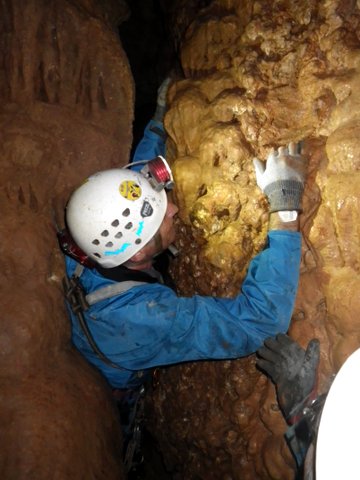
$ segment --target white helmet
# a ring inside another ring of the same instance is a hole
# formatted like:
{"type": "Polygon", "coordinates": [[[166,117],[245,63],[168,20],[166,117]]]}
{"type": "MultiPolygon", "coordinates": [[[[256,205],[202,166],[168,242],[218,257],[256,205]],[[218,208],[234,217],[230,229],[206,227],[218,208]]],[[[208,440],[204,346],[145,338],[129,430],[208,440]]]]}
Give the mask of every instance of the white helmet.
{"type": "Polygon", "coordinates": [[[359,408],[360,400],[360,348],[348,357],[336,376],[328,393],[323,409],[319,426],[316,448],[316,480],[323,480],[356,480],[360,479],[359,456],[359,444],[358,439],[360,427],[360,412],[359,408]]]}
{"type": "Polygon", "coordinates": [[[118,168],[99,172],[91,176],[72,194],[66,209],[66,220],[71,235],[79,247],[93,260],[106,268],[111,268],[120,265],[129,259],[149,242],[159,228],[165,215],[167,204],[167,196],[165,190],[156,191],[151,182],[143,173],[137,172],[124,168],[118,168]]]}

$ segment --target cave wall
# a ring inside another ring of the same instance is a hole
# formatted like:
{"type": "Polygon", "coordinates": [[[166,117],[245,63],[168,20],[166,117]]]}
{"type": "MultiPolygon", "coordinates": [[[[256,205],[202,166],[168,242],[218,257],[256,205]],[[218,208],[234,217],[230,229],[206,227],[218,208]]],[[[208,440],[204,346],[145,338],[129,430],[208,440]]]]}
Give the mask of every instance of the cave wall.
{"type": "MultiPolygon", "coordinates": [[[[301,225],[304,240],[300,288],[289,333],[303,345],[314,336],[321,340],[320,390],[325,392],[333,376],[349,354],[359,346],[358,298],[359,152],[359,7],[356,1],[289,1],[177,0],[167,10],[184,75],[169,90],[169,110],[165,122],[169,137],[167,148],[177,183],[176,195],[180,208],[178,245],[183,252],[171,268],[183,295],[196,293],[231,296],[237,292],[251,257],[263,247],[267,226],[267,203],[256,186],[251,157],[265,159],[270,147],[303,139],[310,162],[301,225]]],[[[1,67],[0,71],[1,225],[1,292],[0,367],[1,389],[0,406],[2,454],[0,460],[1,478],[123,478],[119,455],[121,441],[117,415],[106,383],[71,346],[69,325],[63,303],[60,283],[64,264],[56,242],[53,217],[61,224],[64,203],[76,184],[93,171],[126,163],[130,152],[134,94],[133,80],[114,25],[129,14],[122,2],[87,0],[5,0],[0,7],[1,67]]],[[[178,479],[292,479],[294,464],[282,437],[286,426],[278,410],[273,386],[256,369],[252,357],[236,361],[189,364],[164,370],[150,400],[148,426],[160,445],[166,464],[178,479]]]]}
{"type": "MultiPolygon", "coordinates": [[[[300,285],[289,334],[304,346],[315,336],[321,341],[319,392],[327,391],[332,378],[349,354],[360,346],[359,299],[359,199],[360,75],[359,2],[332,0],[327,1],[303,0],[298,2],[278,1],[215,0],[206,2],[178,2],[174,29],[185,77],[175,82],[169,93],[170,108],[164,120],[169,137],[167,144],[168,155],[176,180],[176,196],[180,207],[179,244],[182,254],[172,266],[181,294],[236,295],[250,259],[263,247],[267,228],[266,200],[256,185],[252,162],[254,156],[265,159],[271,147],[302,140],[309,160],[309,171],[304,195],[301,228],[303,239],[300,285]]],[[[178,479],[293,479],[294,464],[283,437],[286,426],[279,412],[273,385],[254,367],[254,357],[230,362],[204,362],[166,369],[161,372],[159,385],[154,389],[149,426],[158,440],[168,466],[178,479]]]]}
{"type": "Polygon", "coordinates": [[[118,480],[122,478],[120,426],[109,387],[98,373],[84,361],[70,343],[70,326],[62,298],[61,280],[64,270],[63,259],[57,244],[53,219],[63,226],[63,209],[68,195],[83,178],[97,170],[126,163],[131,147],[134,92],[132,76],[116,30],[117,23],[127,16],[127,7],[118,1],[66,0],[4,0],[0,6],[0,134],[1,168],[0,201],[1,208],[0,249],[2,260],[0,302],[1,317],[0,338],[0,375],[1,387],[0,404],[1,442],[0,473],[1,479],[83,479],[102,478],[118,480]]]}

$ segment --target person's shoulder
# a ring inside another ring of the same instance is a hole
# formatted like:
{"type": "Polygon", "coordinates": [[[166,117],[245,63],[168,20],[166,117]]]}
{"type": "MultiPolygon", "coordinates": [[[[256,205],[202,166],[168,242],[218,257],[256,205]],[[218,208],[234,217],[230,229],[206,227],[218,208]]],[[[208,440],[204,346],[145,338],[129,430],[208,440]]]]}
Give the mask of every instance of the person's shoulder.
{"type": "Polygon", "coordinates": [[[74,272],[78,263],[73,259],[67,255],[65,255],[65,265],[66,271],[68,275],[72,275],[74,272]]]}

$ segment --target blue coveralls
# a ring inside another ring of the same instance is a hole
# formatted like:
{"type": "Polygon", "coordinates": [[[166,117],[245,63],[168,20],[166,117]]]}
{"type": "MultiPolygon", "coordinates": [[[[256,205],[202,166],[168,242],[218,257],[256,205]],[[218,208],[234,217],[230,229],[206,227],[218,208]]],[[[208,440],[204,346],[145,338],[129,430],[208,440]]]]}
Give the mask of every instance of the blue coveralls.
{"type": "MultiPolygon", "coordinates": [[[[80,352],[103,373],[112,387],[124,389],[133,388],[142,383],[144,375],[155,367],[190,361],[213,359],[233,359],[253,353],[261,346],[266,338],[288,330],[297,290],[301,252],[301,237],[298,232],[282,231],[271,231],[268,235],[268,246],[251,261],[239,295],[233,299],[202,296],[196,295],[190,298],[178,297],[172,289],[159,283],[151,283],[135,286],[123,293],[94,305],[84,314],[89,328],[98,346],[112,362],[122,366],[122,371],[108,365],[98,358],[89,345],[76,317],[70,312],[72,323],[72,340],[80,352]]],[[[164,141],[151,129],[156,122],[150,122],[132,160],[149,159],[164,153],[164,141]]],[[[104,277],[95,269],[86,268],[80,278],[86,294],[115,282],[104,277]]],[[[76,265],[76,261],[66,256],[66,269],[69,276],[73,275],[76,265]]]]}

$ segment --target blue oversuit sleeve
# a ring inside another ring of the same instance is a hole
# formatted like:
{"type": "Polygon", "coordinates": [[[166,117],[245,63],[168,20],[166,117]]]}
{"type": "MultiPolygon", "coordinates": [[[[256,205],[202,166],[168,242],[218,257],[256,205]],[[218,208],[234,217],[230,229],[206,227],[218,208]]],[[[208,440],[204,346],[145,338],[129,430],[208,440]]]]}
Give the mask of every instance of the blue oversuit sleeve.
{"type": "MultiPolygon", "coordinates": [[[[144,135],[142,139],[135,150],[134,156],[132,161],[134,162],[142,160],[150,160],[160,155],[165,157],[165,140],[166,134],[162,123],[154,120],[151,120],[147,125],[144,131],[144,135]]],[[[133,170],[140,170],[144,166],[142,165],[135,165],[130,168],[133,170]]]]}
{"type": "Polygon", "coordinates": [[[204,359],[229,359],[244,356],[254,352],[262,345],[265,338],[288,330],[297,290],[301,252],[301,236],[298,232],[273,231],[268,234],[268,246],[251,261],[241,292],[233,299],[196,296],[190,298],[178,297],[171,289],[159,284],[150,284],[134,287],[126,293],[95,305],[90,309],[91,323],[94,336],[102,350],[108,354],[112,360],[126,368],[134,370],[145,369],[157,366],[204,359]]]}

